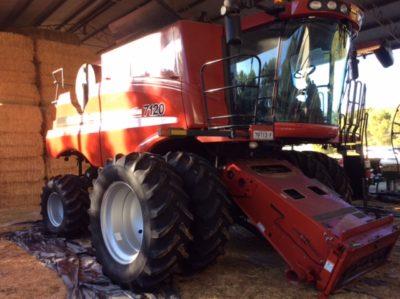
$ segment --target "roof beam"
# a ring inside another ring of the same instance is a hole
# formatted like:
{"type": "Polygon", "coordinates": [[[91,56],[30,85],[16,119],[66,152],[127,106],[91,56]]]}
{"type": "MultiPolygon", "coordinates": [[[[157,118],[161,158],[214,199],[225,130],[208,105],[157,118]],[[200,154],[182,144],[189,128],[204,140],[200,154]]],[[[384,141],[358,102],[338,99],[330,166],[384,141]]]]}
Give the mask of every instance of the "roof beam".
{"type": "Polygon", "coordinates": [[[361,2],[366,2],[366,4],[361,4],[360,2],[360,6],[366,11],[372,10],[375,8],[380,8],[387,5],[397,2],[399,1],[397,0],[379,0],[379,3],[373,3],[370,1],[363,1],[361,2]]]}
{"type": "Polygon", "coordinates": [[[128,12],[121,15],[108,22],[104,25],[93,31],[87,35],[82,38],[84,39],[81,39],[81,42],[84,42],[93,37],[99,33],[107,29],[110,24],[128,15],[146,5],[152,1],[153,0],[146,0],[145,2],[140,4],[133,8],[128,12]]]}
{"type": "Polygon", "coordinates": [[[11,12],[0,25],[0,29],[4,29],[8,27],[24,13],[28,7],[32,4],[33,0],[25,0],[25,2],[20,2],[20,4],[15,6],[14,7],[11,12]]]}
{"type": "Polygon", "coordinates": [[[362,32],[371,30],[376,29],[380,27],[386,26],[400,22],[400,16],[397,17],[388,19],[383,19],[379,22],[375,22],[371,23],[368,25],[362,26],[362,32]]]}
{"type": "Polygon", "coordinates": [[[55,30],[59,30],[68,24],[76,17],[81,13],[87,9],[89,7],[94,4],[96,0],[87,0],[87,1],[82,3],[77,9],[73,11],[73,13],[68,16],[64,21],[55,28],[55,30]]]}
{"type": "Polygon", "coordinates": [[[42,12],[35,20],[33,23],[33,26],[39,26],[41,25],[54,13],[67,1],[65,0],[60,0],[56,1],[53,1],[52,4],[49,5],[47,9],[42,12]]]}
{"type": "Polygon", "coordinates": [[[190,3],[184,7],[180,9],[177,11],[179,15],[180,14],[183,13],[207,1],[208,0],[195,0],[194,2],[190,3]]]}
{"type": "Polygon", "coordinates": [[[183,18],[169,5],[163,0],[154,0],[159,4],[165,9],[173,15],[179,20],[183,18]]]}
{"type": "Polygon", "coordinates": [[[66,31],[71,33],[75,32],[82,27],[83,27],[89,23],[98,16],[100,15],[116,4],[116,1],[111,1],[105,0],[107,1],[104,1],[92,11],[90,12],[80,19],[81,20],[66,31]]]}

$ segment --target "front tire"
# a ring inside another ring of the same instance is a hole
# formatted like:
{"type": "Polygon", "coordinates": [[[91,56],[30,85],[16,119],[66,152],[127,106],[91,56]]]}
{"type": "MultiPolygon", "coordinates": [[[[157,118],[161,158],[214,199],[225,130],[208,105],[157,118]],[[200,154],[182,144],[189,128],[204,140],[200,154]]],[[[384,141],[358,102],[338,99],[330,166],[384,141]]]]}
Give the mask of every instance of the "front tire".
{"type": "Polygon", "coordinates": [[[101,171],[94,185],[91,195],[90,222],[90,229],[97,258],[103,267],[103,271],[112,281],[128,288],[140,287],[145,289],[154,287],[170,277],[174,268],[185,253],[184,246],[190,237],[187,225],[191,220],[191,215],[185,208],[187,197],[182,188],[182,183],[180,179],[161,158],[150,154],[131,154],[122,157],[114,163],[107,166],[101,171]]]}
{"type": "Polygon", "coordinates": [[[194,220],[190,228],[193,235],[193,241],[189,243],[187,251],[189,255],[184,261],[184,268],[189,271],[199,271],[215,261],[219,255],[223,254],[225,245],[228,239],[228,230],[229,226],[232,221],[230,217],[227,205],[228,201],[227,191],[218,176],[216,169],[210,165],[208,161],[201,157],[191,153],[181,152],[170,152],[165,157],[166,160],[183,179],[185,190],[189,196],[189,210],[194,215],[194,220]]]}
{"type": "Polygon", "coordinates": [[[351,186],[350,180],[347,175],[343,168],[339,164],[336,160],[322,153],[314,152],[304,152],[308,155],[317,161],[324,165],[332,181],[333,187],[334,189],[346,202],[351,203],[353,199],[353,190],[351,186]]]}
{"type": "Polygon", "coordinates": [[[47,231],[54,233],[60,236],[75,237],[87,232],[89,217],[87,211],[90,205],[88,193],[80,177],[73,175],[67,175],[63,176],[58,176],[49,180],[43,189],[41,197],[41,212],[44,224],[47,231]]]}

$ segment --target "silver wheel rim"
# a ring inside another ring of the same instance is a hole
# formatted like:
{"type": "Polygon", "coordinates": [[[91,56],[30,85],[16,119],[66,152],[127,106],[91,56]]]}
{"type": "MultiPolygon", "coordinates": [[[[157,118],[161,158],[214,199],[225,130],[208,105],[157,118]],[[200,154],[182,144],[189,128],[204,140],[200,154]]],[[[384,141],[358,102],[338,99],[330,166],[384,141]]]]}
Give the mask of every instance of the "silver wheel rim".
{"type": "Polygon", "coordinates": [[[47,212],[50,223],[55,227],[59,227],[62,223],[64,219],[64,209],[61,195],[55,192],[54,192],[50,194],[50,195],[47,202],[47,212]]]}
{"type": "Polygon", "coordinates": [[[101,205],[100,218],[101,229],[103,238],[108,251],[114,260],[120,264],[125,265],[132,263],[136,259],[140,252],[144,235],[143,226],[144,228],[142,209],[137,195],[131,187],[126,182],[115,182],[109,186],[104,195],[103,200],[101,205]]]}

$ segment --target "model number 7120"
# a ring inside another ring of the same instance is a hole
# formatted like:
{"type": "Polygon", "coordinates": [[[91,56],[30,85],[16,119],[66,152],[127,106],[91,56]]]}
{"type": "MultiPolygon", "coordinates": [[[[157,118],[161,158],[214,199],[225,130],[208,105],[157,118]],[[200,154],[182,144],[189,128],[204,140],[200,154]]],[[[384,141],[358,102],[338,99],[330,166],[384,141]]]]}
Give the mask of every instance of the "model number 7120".
{"type": "Polygon", "coordinates": [[[143,106],[143,115],[144,117],[163,116],[165,113],[165,104],[161,103],[156,103],[154,104],[147,104],[143,106]]]}

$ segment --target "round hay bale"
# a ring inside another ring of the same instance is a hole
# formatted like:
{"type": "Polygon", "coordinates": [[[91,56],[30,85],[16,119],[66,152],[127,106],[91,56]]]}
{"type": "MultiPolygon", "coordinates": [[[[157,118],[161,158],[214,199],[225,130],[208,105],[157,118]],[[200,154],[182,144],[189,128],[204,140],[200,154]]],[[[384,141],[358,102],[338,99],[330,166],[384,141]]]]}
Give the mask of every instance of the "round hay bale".
{"type": "Polygon", "coordinates": [[[0,157],[15,158],[20,158],[37,157],[43,155],[44,149],[44,144],[43,139],[41,134],[37,133],[0,133],[0,157]]]}
{"type": "Polygon", "coordinates": [[[6,83],[0,82],[0,103],[11,104],[34,105],[38,105],[40,101],[39,93],[36,85],[32,84],[10,83],[6,83]]]}
{"type": "Polygon", "coordinates": [[[3,47],[16,47],[26,49],[27,51],[31,51],[33,53],[34,46],[33,45],[33,41],[30,37],[18,34],[6,32],[0,32],[0,46],[3,47]]]}
{"type": "Polygon", "coordinates": [[[7,133],[40,133],[42,128],[42,115],[41,111],[39,107],[22,105],[0,105],[0,132],[7,133]]]}
{"type": "Polygon", "coordinates": [[[42,157],[36,157],[34,158],[5,159],[0,159],[0,184],[4,183],[36,182],[44,179],[45,174],[45,170],[44,163],[42,157]]]}
{"type": "Polygon", "coordinates": [[[25,72],[15,71],[5,70],[1,70],[1,65],[0,68],[0,82],[5,83],[31,84],[35,84],[36,82],[36,76],[34,72],[25,72]]]}

